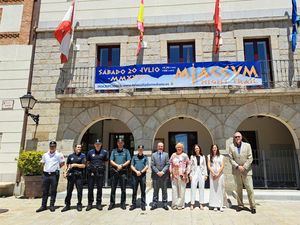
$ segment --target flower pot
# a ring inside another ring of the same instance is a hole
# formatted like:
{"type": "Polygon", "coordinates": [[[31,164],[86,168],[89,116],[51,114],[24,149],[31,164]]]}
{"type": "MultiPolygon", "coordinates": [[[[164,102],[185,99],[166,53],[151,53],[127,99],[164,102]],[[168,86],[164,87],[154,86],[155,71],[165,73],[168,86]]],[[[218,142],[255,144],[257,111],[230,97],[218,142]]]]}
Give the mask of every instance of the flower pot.
{"type": "Polygon", "coordinates": [[[42,197],[42,176],[24,176],[25,187],[24,196],[28,198],[33,198],[42,197]]]}

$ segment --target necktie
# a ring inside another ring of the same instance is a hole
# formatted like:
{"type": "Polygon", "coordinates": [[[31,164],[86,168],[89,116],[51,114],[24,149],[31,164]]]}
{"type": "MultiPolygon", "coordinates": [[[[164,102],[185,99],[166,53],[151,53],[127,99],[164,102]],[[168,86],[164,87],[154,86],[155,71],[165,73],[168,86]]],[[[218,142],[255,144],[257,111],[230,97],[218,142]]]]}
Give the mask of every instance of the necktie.
{"type": "Polygon", "coordinates": [[[162,153],[159,153],[160,157],[160,165],[162,162],[162,153]]]}
{"type": "Polygon", "coordinates": [[[240,154],[241,146],[242,145],[238,146],[237,145],[238,154],[240,154]]]}

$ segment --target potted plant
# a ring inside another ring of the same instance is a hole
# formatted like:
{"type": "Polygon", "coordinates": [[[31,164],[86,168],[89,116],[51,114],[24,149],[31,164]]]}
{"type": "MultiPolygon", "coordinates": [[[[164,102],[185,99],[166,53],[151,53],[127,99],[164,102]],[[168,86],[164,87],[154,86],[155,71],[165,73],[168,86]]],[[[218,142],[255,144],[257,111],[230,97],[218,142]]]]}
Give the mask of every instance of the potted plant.
{"type": "Polygon", "coordinates": [[[23,151],[20,155],[18,159],[18,166],[23,177],[24,178],[25,186],[24,196],[30,198],[41,197],[42,195],[42,177],[43,167],[41,162],[42,156],[45,152],[37,151],[23,151]]]}

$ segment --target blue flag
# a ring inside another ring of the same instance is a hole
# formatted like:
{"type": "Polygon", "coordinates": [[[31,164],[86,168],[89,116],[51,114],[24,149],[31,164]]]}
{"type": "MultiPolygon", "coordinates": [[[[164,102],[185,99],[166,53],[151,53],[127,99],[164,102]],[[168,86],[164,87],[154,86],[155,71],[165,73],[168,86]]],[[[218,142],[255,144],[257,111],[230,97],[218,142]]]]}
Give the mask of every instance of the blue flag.
{"type": "Polygon", "coordinates": [[[297,28],[299,24],[299,18],[297,14],[297,4],[296,0],[292,0],[292,24],[293,26],[291,38],[292,47],[292,51],[295,52],[297,44],[297,35],[298,31],[297,28]]]}

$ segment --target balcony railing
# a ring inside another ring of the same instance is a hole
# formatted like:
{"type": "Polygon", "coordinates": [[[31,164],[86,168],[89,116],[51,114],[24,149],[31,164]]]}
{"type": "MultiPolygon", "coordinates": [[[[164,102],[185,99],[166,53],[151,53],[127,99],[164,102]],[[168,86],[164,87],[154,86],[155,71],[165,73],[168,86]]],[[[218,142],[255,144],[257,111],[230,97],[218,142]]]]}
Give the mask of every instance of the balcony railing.
{"type": "MultiPolygon", "coordinates": [[[[263,80],[263,86],[257,86],[247,87],[248,90],[254,90],[258,89],[262,90],[279,89],[296,89],[300,90],[300,60],[274,60],[270,61],[259,61],[261,69],[263,80]]],[[[57,85],[56,93],[59,95],[67,95],[74,94],[82,96],[94,94],[112,93],[125,91],[121,89],[119,90],[113,90],[97,91],[94,89],[95,79],[95,67],[76,67],[74,68],[62,68],[60,74],[60,78],[57,85]]],[[[202,91],[204,92],[211,89],[216,89],[227,90],[233,89],[236,91],[240,89],[245,89],[245,87],[235,86],[222,86],[220,87],[216,87],[182,88],[174,88],[160,89],[161,92],[168,91],[193,90],[202,91]]],[[[138,88],[136,89],[130,89],[131,93],[136,93],[148,92],[153,89],[142,89],[138,88]]]]}

